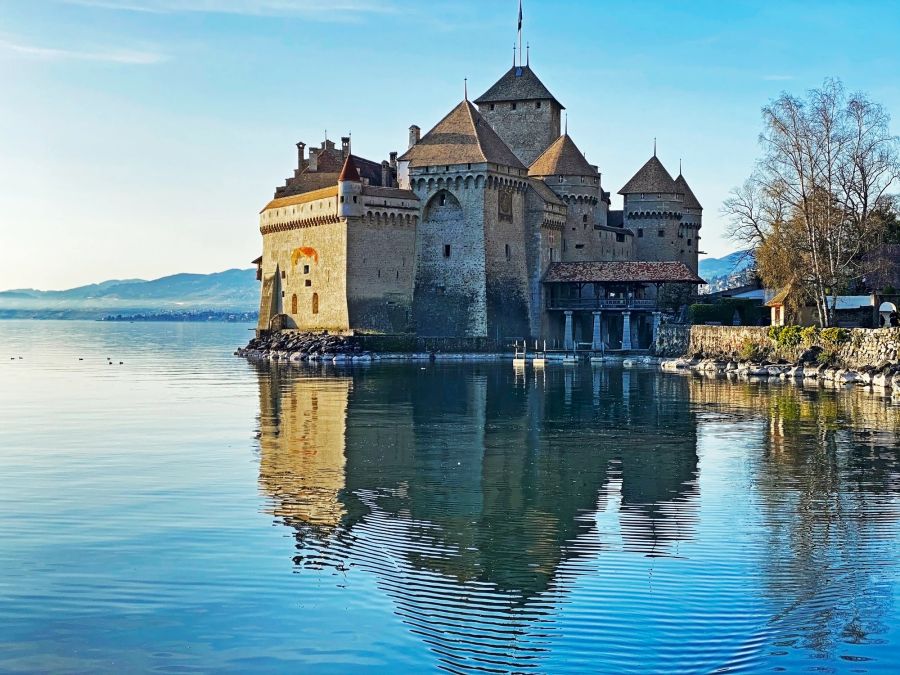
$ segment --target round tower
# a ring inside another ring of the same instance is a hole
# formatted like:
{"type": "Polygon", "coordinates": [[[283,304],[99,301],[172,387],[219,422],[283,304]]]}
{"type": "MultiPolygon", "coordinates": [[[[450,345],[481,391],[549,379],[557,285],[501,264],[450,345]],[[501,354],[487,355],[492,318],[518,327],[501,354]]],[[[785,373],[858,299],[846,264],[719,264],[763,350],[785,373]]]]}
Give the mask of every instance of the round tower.
{"type": "Polygon", "coordinates": [[[348,155],[345,161],[338,179],[338,215],[343,218],[362,216],[364,207],[362,198],[363,188],[359,173],[354,163],[352,155],[348,155]]]}

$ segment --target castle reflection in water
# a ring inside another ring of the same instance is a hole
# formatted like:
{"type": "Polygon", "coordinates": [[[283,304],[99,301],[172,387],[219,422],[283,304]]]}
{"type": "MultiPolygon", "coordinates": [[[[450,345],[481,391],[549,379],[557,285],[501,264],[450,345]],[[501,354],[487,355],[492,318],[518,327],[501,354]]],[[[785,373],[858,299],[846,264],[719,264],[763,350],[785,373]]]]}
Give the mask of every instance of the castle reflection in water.
{"type": "MultiPolygon", "coordinates": [[[[853,507],[836,481],[839,471],[810,465],[810,443],[838,443],[849,418],[859,418],[890,437],[871,434],[871,453],[891,444],[900,425],[897,411],[872,398],[830,396],[787,387],[771,391],[761,384],[734,383],[611,368],[555,368],[518,372],[509,366],[382,366],[342,373],[260,365],[259,482],[271,514],[295,530],[294,562],[301,569],[368,570],[395,605],[396,611],[452,671],[492,665],[504,670],[532,669],[544,648],[548,618],[573,579],[582,573],[581,559],[594,559],[608,549],[650,557],[680,556],[679,545],[695,537],[700,503],[698,432],[705,420],[729,418],[738,428],[755,420],[769,453],[754,469],[773,532],[783,528],[810,551],[820,542],[813,533],[853,507]],[[765,485],[796,480],[807,501],[779,500],[782,493],[765,485]]],[[[815,560],[799,560],[789,546],[786,554],[772,556],[772,594],[778,598],[817,587],[815,560]],[[782,579],[791,579],[792,588],[777,586],[782,579]],[[781,567],[798,566],[786,577],[781,567]]],[[[880,517],[896,518],[897,505],[891,501],[891,482],[897,479],[897,453],[884,456],[881,476],[865,475],[866,490],[881,481],[880,517]]],[[[835,452],[829,462],[851,461],[835,452]]],[[[871,518],[872,502],[859,512],[871,518]]]]}

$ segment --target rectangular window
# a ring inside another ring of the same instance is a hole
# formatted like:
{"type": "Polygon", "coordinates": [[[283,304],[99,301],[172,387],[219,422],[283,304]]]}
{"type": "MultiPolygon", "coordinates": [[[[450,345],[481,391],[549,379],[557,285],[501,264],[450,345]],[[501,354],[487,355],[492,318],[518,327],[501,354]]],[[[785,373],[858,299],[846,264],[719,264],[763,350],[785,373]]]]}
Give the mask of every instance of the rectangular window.
{"type": "Polygon", "coordinates": [[[446,258],[450,258],[451,254],[451,247],[449,244],[445,244],[444,247],[443,252],[443,256],[446,258]]]}
{"type": "Polygon", "coordinates": [[[516,111],[517,105],[514,101],[511,105],[511,109],[516,111]]]}
{"type": "Polygon", "coordinates": [[[661,230],[658,230],[658,237],[662,238],[663,237],[665,236],[665,232],[663,229],[659,229],[661,230]]]}
{"type": "Polygon", "coordinates": [[[579,250],[584,248],[584,244],[576,244],[575,247],[575,249],[579,249],[579,250]]]}
{"type": "Polygon", "coordinates": [[[304,274],[308,274],[309,272],[309,265],[304,265],[303,268],[303,272],[304,274]]]}
{"type": "Polygon", "coordinates": [[[281,272],[281,278],[284,279],[286,278],[286,273],[283,269],[281,272]]]}
{"type": "Polygon", "coordinates": [[[511,258],[511,252],[510,245],[506,243],[505,248],[505,257],[508,262],[511,258]]]}
{"type": "Polygon", "coordinates": [[[625,241],[625,234],[623,233],[616,233],[616,241],[621,243],[625,241]]]}
{"type": "Polygon", "coordinates": [[[541,108],[541,101],[537,101],[536,104],[536,108],[539,109],[541,108]]]}
{"type": "Polygon", "coordinates": [[[692,244],[692,239],[688,239],[687,242],[687,246],[691,246],[692,244]]]}
{"type": "Polygon", "coordinates": [[[637,232],[637,236],[640,238],[642,238],[644,234],[643,228],[638,228],[637,232]]]}
{"type": "Polygon", "coordinates": [[[306,279],[304,283],[305,287],[311,287],[311,281],[312,280],[306,279]]]}

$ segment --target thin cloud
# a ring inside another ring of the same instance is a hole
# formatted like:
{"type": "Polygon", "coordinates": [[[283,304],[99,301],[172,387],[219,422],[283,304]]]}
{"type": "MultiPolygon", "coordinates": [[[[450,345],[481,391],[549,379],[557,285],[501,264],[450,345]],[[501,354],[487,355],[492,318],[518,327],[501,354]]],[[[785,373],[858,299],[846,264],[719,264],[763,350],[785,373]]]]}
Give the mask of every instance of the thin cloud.
{"type": "Polygon", "coordinates": [[[10,52],[30,59],[49,61],[87,61],[111,63],[130,65],[154,65],[167,60],[168,56],[155,52],[124,49],[103,48],[86,50],[68,49],[41,46],[0,38],[0,51],[10,52]]]}
{"type": "Polygon", "coordinates": [[[125,11],[162,14],[187,13],[209,13],[263,16],[301,16],[326,20],[337,14],[346,15],[354,13],[392,13],[396,10],[392,5],[382,0],[61,0],[66,4],[103,9],[125,11]]]}

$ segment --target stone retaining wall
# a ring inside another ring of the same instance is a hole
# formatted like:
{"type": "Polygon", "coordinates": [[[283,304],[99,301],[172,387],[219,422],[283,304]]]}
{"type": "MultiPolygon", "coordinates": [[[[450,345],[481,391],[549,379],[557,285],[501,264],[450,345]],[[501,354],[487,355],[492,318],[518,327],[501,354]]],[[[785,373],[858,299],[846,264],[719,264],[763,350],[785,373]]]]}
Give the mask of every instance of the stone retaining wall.
{"type": "MultiPolygon", "coordinates": [[[[660,327],[653,351],[657,356],[698,356],[736,361],[748,345],[757,346],[759,352],[767,353],[769,359],[796,362],[805,351],[813,347],[827,349],[831,348],[820,341],[812,344],[801,344],[793,347],[779,346],[768,337],[768,327],[693,326],[665,325],[660,327]]],[[[896,364],[900,358],[900,328],[884,328],[880,329],[848,329],[849,338],[835,348],[834,365],[856,369],[868,366],[878,368],[888,364],[896,364]]]]}

